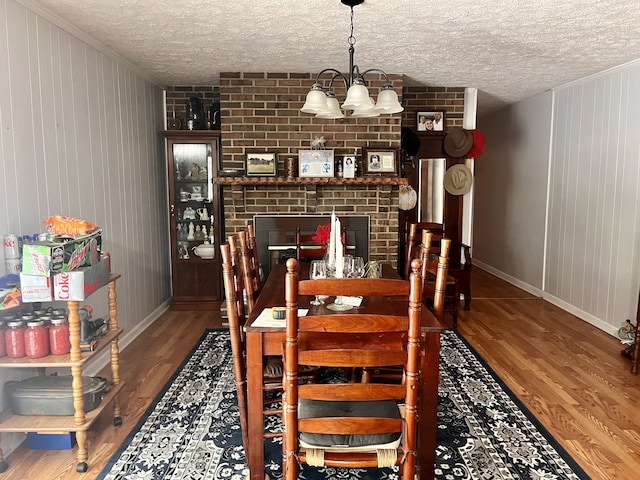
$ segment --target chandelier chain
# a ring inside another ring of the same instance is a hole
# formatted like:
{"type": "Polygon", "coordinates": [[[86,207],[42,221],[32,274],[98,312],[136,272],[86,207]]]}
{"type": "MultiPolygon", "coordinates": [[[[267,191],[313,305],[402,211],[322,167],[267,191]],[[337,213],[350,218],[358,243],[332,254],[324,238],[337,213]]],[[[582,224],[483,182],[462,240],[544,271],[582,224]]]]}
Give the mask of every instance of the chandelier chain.
{"type": "Polygon", "coordinates": [[[356,39],[354,35],[354,9],[352,5],[351,9],[350,20],[350,35],[348,38],[348,42],[350,46],[351,46],[355,45],[356,41],[356,39]]]}

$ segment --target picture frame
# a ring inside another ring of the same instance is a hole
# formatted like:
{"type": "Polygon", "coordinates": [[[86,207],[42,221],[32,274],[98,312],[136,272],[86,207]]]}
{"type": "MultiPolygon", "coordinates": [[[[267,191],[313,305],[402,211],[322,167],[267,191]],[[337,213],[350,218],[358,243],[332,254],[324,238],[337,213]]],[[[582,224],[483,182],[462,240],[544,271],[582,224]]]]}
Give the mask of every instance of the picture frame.
{"type": "Polygon", "coordinates": [[[325,177],[329,178],[334,177],[334,151],[330,149],[326,149],[322,150],[299,150],[298,155],[298,173],[299,177],[325,177]]]}
{"type": "Polygon", "coordinates": [[[385,176],[394,177],[398,176],[398,148],[373,148],[365,147],[363,150],[363,174],[366,176],[385,176]]]}
{"type": "Polygon", "coordinates": [[[445,112],[441,110],[435,110],[433,111],[418,111],[416,114],[416,130],[418,133],[422,132],[431,133],[440,132],[445,130],[445,112]]]}
{"type": "Polygon", "coordinates": [[[343,170],[343,178],[355,178],[356,162],[356,156],[345,156],[342,158],[343,170]]]}
{"type": "Polygon", "coordinates": [[[276,153],[266,152],[252,152],[246,153],[245,170],[247,176],[276,176],[277,170],[277,157],[276,153]]]}

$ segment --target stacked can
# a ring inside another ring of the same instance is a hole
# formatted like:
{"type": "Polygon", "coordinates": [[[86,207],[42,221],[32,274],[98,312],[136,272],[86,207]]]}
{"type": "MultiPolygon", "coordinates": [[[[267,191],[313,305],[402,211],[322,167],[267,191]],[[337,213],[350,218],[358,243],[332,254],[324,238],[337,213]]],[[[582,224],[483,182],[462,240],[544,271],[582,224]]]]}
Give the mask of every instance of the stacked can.
{"type": "Polygon", "coordinates": [[[9,234],[4,237],[4,252],[6,271],[7,274],[14,274],[18,275],[21,271],[21,267],[20,248],[18,236],[14,234],[9,234]]]}

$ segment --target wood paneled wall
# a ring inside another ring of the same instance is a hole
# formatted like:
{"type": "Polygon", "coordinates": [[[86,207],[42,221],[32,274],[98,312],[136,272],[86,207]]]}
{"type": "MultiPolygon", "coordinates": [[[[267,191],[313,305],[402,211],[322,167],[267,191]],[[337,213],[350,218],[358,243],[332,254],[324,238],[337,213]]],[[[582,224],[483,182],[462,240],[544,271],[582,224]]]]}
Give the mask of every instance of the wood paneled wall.
{"type": "Polygon", "coordinates": [[[548,294],[590,316],[597,326],[601,321],[614,333],[627,318],[634,318],[640,281],[640,124],[640,62],[584,79],[555,91],[550,171],[546,274],[545,290],[548,294]]]}
{"type": "MultiPolygon", "coordinates": [[[[0,1],[0,172],[0,234],[33,234],[44,230],[42,222],[52,214],[62,214],[89,220],[104,228],[103,248],[111,253],[112,269],[123,275],[118,284],[119,323],[125,330],[122,343],[138,334],[145,319],[154,318],[170,294],[168,251],[168,222],[163,140],[160,132],[163,128],[163,98],[161,89],[143,78],[127,65],[110,57],[13,0],[0,1]]],[[[99,316],[108,314],[106,295],[96,294],[87,301],[99,316]]],[[[0,384],[9,378],[36,375],[34,371],[1,370],[0,384]]],[[[3,435],[2,445],[5,455],[12,449],[11,435],[3,435]]],[[[4,252],[0,250],[0,269],[4,273],[4,252]]]]}
{"type": "Polygon", "coordinates": [[[635,318],[640,277],[640,120],[640,63],[637,62],[592,76],[516,104],[478,120],[479,129],[485,133],[487,143],[484,155],[476,161],[474,237],[474,262],[519,286],[539,295],[614,336],[626,318],[635,318]]]}

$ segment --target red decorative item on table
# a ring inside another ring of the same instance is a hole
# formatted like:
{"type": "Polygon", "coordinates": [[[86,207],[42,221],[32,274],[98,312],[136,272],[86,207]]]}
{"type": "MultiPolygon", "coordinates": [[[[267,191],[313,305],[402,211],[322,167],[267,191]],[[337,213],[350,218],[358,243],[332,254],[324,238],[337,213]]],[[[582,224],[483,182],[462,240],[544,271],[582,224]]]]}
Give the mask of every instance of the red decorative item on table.
{"type": "MultiPolygon", "coordinates": [[[[322,225],[318,225],[314,236],[313,237],[313,241],[318,245],[329,245],[330,241],[331,229],[331,224],[326,224],[322,225]]],[[[346,235],[342,234],[341,239],[344,243],[345,239],[344,236],[346,235]]]]}

